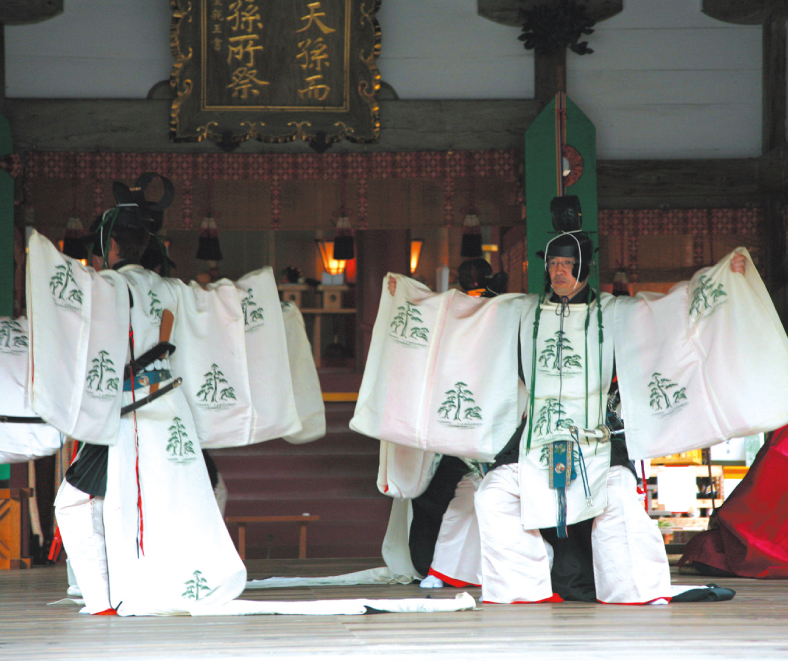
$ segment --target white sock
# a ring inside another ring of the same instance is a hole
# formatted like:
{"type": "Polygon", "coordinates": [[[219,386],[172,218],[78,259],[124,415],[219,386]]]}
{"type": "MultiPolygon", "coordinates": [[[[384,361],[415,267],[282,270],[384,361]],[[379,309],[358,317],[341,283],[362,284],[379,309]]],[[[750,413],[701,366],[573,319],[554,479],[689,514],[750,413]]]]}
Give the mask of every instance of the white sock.
{"type": "Polygon", "coordinates": [[[435,576],[429,575],[420,582],[420,588],[442,588],[444,585],[443,581],[435,576]]]}

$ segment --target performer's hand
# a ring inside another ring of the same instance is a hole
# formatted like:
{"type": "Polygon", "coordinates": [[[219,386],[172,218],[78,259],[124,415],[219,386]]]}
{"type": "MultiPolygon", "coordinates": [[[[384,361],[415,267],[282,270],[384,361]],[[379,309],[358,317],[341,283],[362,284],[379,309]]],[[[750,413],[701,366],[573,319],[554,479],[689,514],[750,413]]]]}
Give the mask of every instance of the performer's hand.
{"type": "Polygon", "coordinates": [[[388,287],[389,293],[393,296],[395,295],[397,284],[396,278],[390,275],[388,283],[388,287]]]}
{"type": "Polygon", "coordinates": [[[747,260],[743,255],[739,253],[735,253],[733,257],[730,262],[730,268],[732,272],[744,274],[747,260]]]}

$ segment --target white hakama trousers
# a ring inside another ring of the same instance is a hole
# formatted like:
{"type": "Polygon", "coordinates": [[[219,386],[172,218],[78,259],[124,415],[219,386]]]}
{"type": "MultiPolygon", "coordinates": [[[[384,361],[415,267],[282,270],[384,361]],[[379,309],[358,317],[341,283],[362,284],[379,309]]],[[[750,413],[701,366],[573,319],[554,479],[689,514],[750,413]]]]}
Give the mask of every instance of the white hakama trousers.
{"type": "Polygon", "coordinates": [[[462,587],[467,584],[481,585],[481,547],[479,530],[474,503],[474,497],[482,481],[481,477],[472,473],[464,476],[457,485],[454,497],[443,517],[429,573],[456,587],[462,587]]]}
{"type": "MultiPolygon", "coordinates": [[[[669,567],[661,535],[644,510],[637,496],[635,478],[627,468],[617,466],[610,469],[607,484],[607,505],[603,513],[595,518],[592,533],[594,575],[598,600],[604,603],[641,604],[671,596],[669,567]]],[[[550,578],[550,549],[537,530],[526,530],[522,527],[517,463],[497,468],[487,475],[475,498],[482,548],[482,597],[484,602],[499,603],[534,602],[549,599],[553,595],[550,578]]]]}
{"type": "Polygon", "coordinates": [[[598,602],[640,604],[671,596],[669,564],[662,536],[654,522],[647,514],[637,494],[637,482],[631,471],[621,466],[612,466],[609,471],[607,483],[608,504],[604,512],[595,518],[592,530],[592,543],[595,584],[598,602]]]}
{"type": "Polygon", "coordinates": [[[550,574],[550,559],[548,547],[538,530],[525,530],[520,522],[521,516],[518,463],[502,466],[487,474],[474,499],[480,534],[482,561],[482,601],[491,603],[537,602],[553,597],[550,574]]]}
{"type": "Polygon", "coordinates": [[[93,497],[62,480],[55,502],[56,517],[65,549],[79,588],[85,601],[86,610],[92,614],[98,613],[111,608],[110,600],[103,516],[104,499],[93,497]]]}

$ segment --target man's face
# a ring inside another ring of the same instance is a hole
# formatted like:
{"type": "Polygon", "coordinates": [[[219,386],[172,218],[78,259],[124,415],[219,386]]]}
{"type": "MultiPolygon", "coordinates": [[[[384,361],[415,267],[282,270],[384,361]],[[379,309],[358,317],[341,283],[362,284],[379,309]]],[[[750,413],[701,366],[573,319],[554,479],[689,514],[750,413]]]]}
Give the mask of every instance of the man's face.
{"type": "Polygon", "coordinates": [[[572,273],[576,260],[568,257],[549,257],[547,261],[547,267],[553,291],[559,296],[571,297],[582,289],[585,283],[579,283],[572,273]]]}

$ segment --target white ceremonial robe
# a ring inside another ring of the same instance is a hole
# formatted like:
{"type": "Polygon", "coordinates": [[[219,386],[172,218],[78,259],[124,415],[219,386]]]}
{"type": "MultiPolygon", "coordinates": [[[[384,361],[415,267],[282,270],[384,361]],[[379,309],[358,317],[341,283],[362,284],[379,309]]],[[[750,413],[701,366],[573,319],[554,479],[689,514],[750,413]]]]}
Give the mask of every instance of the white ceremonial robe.
{"type": "Polygon", "coordinates": [[[30,237],[27,273],[27,309],[30,321],[30,363],[28,388],[32,407],[38,415],[67,436],[100,445],[112,445],[116,439],[120,422],[122,376],[128,345],[129,313],[128,292],[120,275],[110,271],[99,273],[62,254],[46,238],[34,231],[30,237]]]}
{"type": "MultiPolygon", "coordinates": [[[[603,325],[601,353],[597,302],[568,306],[565,315],[561,317],[559,304],[544,302],[541,306],[536,343],[533,337],[537,306],[528,306],[521,325],[522,366],[527,390],[533,388],[533,405],[520,442],[519,464],[522,504],[521,521],[525,530],[555,527],[557,523],[556,491],[549,487],[547,447],[551,442],[572,440],[568,425],[592,429],[605,422],[607,395],[613,374],[613,338],[611,332],[614,298],[604,292],[600,297],[603,325]],[[531,431],[530,452],[527,446],[530,425],[531,431]],[[563,363],[559,377],[558,360],[563,363]]],[[[607,503],[606,479],[610,461],[610,444],[583,439],[570,445],[575,453],[574,467],[576,475],[566,489],[567,512],[566,523],[571,524],[594,517],[603,511],[607,503]],[[583,466],[587,474],[587,488],[582,474],[583,466]]]]}
{"type": "MultiPolygon", "coordinates": [[[[302,429],[294,401],[281,306],[269,295],[273,285],[270,270],[248,276],[242,291],[253,289],[254,302],[267,301],[264,306],[265,328],[249,335],[243,314],[251,309],[248,300],[243,307],[238,287],[228,281],[219,282],[208,291],[158,276],[137,266],[124,266],[117,272],[95,272],[58,253],[51,243],[34,233],[28,263],[28,309],[43,319],[33,319],[30,362],[36,412],[61,431],[94,430],[87,440],[109,444],[106,495],[102,506],[109,581],[109,603],[122,615],[183,614],[198,606],[217,608],[240,595],[247,577],[216,503],[201,452],[203,445],[222,447],[247,444],[302,429]],[[119,408],[149,394],[148,385],[123,393],[122,370],[128,359],[130,325],[137,357],[158,343],[162,310],[171,309],[175,318],[171,340],[177,348],[163,368],[184,379],[184,384],[120,420],[119,408]],[[248,362],[248,348],[263,346],[276,358],[257,365],[248,362]],[[260,406],[271,387],[279,388],[277,409],[260,406]],[[119,378],[109,397],[92,396],[87,390],[107,393],[107,380],[119,378]],[[114,425],[114,437],[107,432],[114,425]]],[[[91,509],[88,516],[77,516],[77,538],[91,538],[91,509]]],[[[64,498],[58,505],[92,508],[92,499],[64,498]]],[[[99,573],[86,579],[76,576],[80,583],[101,582],[99,573]]]]}
{"type": "MultiPolygon", "coordinates": [[[[0,317],[0,407],[0,416],[37,417],[30,405],[28,392],[29,346],[28,320],[24,317],[16,319],[8,317],[0,317]]],[[[19,463],[56,453],[61,447],[61,434],[49,425],[37,423],[9,423],[0,425],[0,463],[19,463]]]]}
{"type": "Polygon", "coordinates": [[[325,406],[311,346],[307,336],[303,317],[297,306],[291,302],[281,302],[281,306],[287,345],[287,352],[294,393],[298,393],[295,403],[302,430],[283,435],[284,440],[293,444],[302,444],[322,438],[326,433],[325,406]]]}
{"type": "MultiPolygon", "coordinates": [[[[707,447],[727,439],[775,429],[788,422],[788,339],[758,272],[748,258],[744,275],[730,271],[731,253],[712,268],[699,271],[690,281],[677,284],[667,295],[640,294],[630,299],[622,297],[617,300],[615,320],[617,363],[628,449],[632,458],[647,458],[707,447]]],[[[735,251],[749,256],[744,247],[735,251]]]]}
{"type": "Polygon", "coordinates": [[[511,358],[517,351],[516,331],[524,298],[518,295],[504,295],[491,299],[470,297],[455,290],[437,295],[409,278],[394,275],[397,279],[396,296],[388,296],[385,281],[355,413],[350,423],[351,429],[370,437],[431,452],[491,461],[518,423],[522,412],[518,397],[517,364],[511,358]],[[510,332],[498,333],[500,328],[508,328],[510,332]]]}

